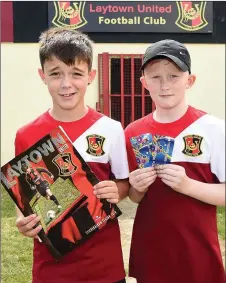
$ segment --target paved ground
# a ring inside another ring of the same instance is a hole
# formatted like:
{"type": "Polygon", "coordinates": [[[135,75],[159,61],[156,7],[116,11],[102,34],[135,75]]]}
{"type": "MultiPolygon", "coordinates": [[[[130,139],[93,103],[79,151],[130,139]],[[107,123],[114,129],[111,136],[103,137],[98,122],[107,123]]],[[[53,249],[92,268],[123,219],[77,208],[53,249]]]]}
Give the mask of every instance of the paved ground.
{"type": "MultiPolygon", "coordinates": [[[[137,205],[131,202],[127,199],[120,204],[119,203],[119,207],[122,209],[123,213],[119,218],[119,222],[121,233],[122,244],[124,261],[126,273],[128,273],[129,254],[131,237],[134,218],[137,206],[137,205]]],[[[137,281],[133,278],[127,278],[127,283],[134,283],[137,281]]]]}

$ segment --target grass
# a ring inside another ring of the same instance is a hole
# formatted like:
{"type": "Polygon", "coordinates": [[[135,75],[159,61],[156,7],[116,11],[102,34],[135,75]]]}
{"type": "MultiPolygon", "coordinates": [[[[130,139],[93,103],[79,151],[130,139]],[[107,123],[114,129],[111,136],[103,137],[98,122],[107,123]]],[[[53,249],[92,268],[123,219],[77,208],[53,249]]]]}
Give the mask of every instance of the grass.
{"type": "MultiPolygon", "coordinates": [[[[1,212],[2,216],[1,243],[1,267],[2,283],[31,283],[32,256],[33,241],[19,234],[15,226],[15,208],[11,200],[5,191],[1,189],[1,212]]],[[[218,208],[218,225],[219,237],[225,240],[225,208],[218,208]]]]}
{"type": "Polygon", "coordinates": [[[31,283],[32,250],[33,244],[32,240],[22,236],[20,234],[15,226],[15,219],[16,221],[15,212],[15,207],[11,200],[8,196],[7,193],[1,190],[1,254],[1,275],[2,283],[31,283]]]}
{"type": "Polygon", "coordinates": [[[224,240],[225,240],[225,207],[218,207],[217,211],[218,229],[219,237],[224,240]]]}

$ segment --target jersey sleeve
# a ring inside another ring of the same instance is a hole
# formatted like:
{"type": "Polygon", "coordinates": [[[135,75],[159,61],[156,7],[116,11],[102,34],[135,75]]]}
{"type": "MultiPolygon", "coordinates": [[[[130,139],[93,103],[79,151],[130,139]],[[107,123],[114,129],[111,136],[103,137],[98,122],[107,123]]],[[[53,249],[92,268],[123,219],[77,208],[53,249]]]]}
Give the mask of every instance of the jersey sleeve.
{"type": "Polygon", "coordinates": [[[114,175],[116,179],[125,179],[129,177],[129,173],[127,157],[125,139],[124,132],[121,123],[118,122],[116,125],[114,135],[111,145],[109,160],[111,167],[111,171],[114,175]]]}
{"type": "Polygon", "coordinates": [[[126,147],[127,153],[128,163],[130,172],[134,171],[134,170],[138,169],[138,167],[136,161],[135,155],[133,150],[132,147],[130,140],[130,139],[132,136],[128,127],[125,130],[126,147]]]}
{"type": "Polygon", "coordinates": [[[16,135],[14,143],[15,155],[16,156],[18,155],[25,150],[25,149],[22,142],[19,132],[17,132],[16,135]]]}
{"type": "Polygon", "coordinates": [[[211,171],[211,172],[216,175],[217,179],[218,177],[219,182],[225,182],[225,122],[222,120],[220,120],[219,123],[215,124],[213,128],[210,159],[211,171]]]}

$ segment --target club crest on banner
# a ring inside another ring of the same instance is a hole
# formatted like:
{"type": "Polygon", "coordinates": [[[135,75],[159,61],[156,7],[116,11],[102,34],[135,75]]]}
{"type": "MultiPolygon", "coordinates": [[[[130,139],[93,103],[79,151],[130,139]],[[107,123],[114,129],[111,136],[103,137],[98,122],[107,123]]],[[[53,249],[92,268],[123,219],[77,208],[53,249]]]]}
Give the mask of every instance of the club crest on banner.
{"type": "Polygon", "coordinates": [[[65,27],[73,29],[78,29],[87,24],[87,21],[84,16],[84,12],[85,2],[81,1],[77,2],[73,2],[69,1],[67,2],[61,1],[63,2],[59,1],[58,2],[54,2],[55,11],[55,15],[52,21],[52,23],[56,26],[61,27],[65,27]]]}
{"type": "Polygon", "coordinates": [[[182,152],[186,155],[194,157],[198,156],[202,154],[201,148],[201,144],[203,139],[204,138],[198,135],[188,135],[184,137],[183,138],[185,146],[182,152]]]}
{"type": "Polygon", "coordinates": [[[53,160],[53,162],[57,167],[59,171],[59,175],[63,177],[72,175],[77,169],[77,166],[73,164],[73,162],[71,158],[71,154],[69,153],[59,153],[53,160]]]}
{"type": "Polygon", "coordinates": [[[205,17],[206,3],[206,1],[177,1],[178,13],[178,17],[175,23],[179,27],[184,30],[189,31],[196,31],[201,29],[207,25],[208,23],[205,17]]]}
{"type": "Polygon", "coordinates": [[[103,151],[103,147],[105,139],[105,138],[99,135],[94,134],[86,137],[88,144],[88,149],[85,151],[89,154],[95,156],[101,156],[105,154],[104,149],[103,151]]]}

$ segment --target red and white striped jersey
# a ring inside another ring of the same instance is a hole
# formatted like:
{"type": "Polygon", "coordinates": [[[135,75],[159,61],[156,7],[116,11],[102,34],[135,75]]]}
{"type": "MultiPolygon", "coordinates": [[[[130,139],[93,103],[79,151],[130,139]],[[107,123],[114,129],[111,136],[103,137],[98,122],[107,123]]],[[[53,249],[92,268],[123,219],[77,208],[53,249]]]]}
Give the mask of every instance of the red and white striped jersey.
{"type": "MultiPolygon", "coordinates": [[[[16,155],[27,149],[41,138],[46,135],[57,126],[61,126],[64,130],[74,145],[100,181],[112,179],[127,179],[129,173],[126,150],[124,133],[120,123],[105,116],[89,108],[88,112],[84,117],[77,121],[71,122],[63,122],[57,121],[50,116],[48,111],[27,125],[18,130],[15,142],[16,155]]],[[[88,283],[95,282],[102,283],[119,281],[125,277],[123,262],[119,228],[117,218],[96,233],[88,240],[63,257],[57,264],[48,251],[45,245],[35,240],[34,245],[33,278],[33,283],[54,283],[52,282],[63,283],[84,282],[88,283]]],[[[92,190],[86,193],[94,196],[92,190]]]]}
{"type": "MultiPolygon", "coordinates": [[[[138,207],[133,230],[130,259],[130,276],[136,277],[139,283],[153,282],[158,283],[217,283],[225,283],[225,278],[218,238],[216,219],[216,207],[176,192],[157,178],[155,182],[150,186],[148,191],[138,207]]],[[[129,138],[147,133],[169,136],[175,139],[171,162],[184,167],[188,177],[206,183],[217,183],[225,181],[225,126],[223,121],[193,107],[189,107],[185,115],[175,122],[169,123],[157,123],[151,114],[129,125],[125,131],[130,172],[138,168],[129,138]]]]}

